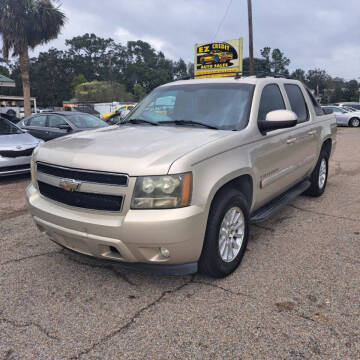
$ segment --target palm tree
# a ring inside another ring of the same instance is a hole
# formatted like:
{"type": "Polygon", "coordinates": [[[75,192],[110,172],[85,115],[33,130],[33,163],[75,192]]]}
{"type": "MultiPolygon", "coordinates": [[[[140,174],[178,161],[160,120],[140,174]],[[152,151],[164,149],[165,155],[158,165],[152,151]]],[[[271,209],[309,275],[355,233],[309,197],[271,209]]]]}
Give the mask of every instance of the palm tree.
{"type": "Polygon", "coordinates": [[[66,20],[65,14],[52,4],[51,0],[0,0],[0,35],[2,35],[3,47],[3,58],[8,59],[11,50],[13,56],[19,56],[19,61],[21,73],[24,99],[24,112],[26,117],[31,115],[30,92],[30,83],[29,70],[30,66],[29,55],[29,49],[33,49],[38,45],[46,43],[58,36],[61,28],[64,24],[66,20]]]}

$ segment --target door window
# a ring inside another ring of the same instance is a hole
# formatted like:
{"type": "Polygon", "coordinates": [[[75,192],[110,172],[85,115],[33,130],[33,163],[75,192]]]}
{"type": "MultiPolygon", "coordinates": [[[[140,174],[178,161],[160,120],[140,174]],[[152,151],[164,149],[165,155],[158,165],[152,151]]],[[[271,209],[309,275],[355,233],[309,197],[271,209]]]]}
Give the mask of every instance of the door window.
{"type": "Polygon", "coordinates": [[[298,119],[298,123],[300,123],[305,122],[309,120],[309,116],[308,109],[303,96],[301,89],[297,85],[293,84],[285,84],[285,90],[287,94],[291,107],[292,111],[296,113],[298,119]]]}
{"type": "Polygon", "coordinates": [[[48,115],[48,127],[56,128],[61,125],[67,125],[67,123],[64,119],[57,115],[48,115]]]}
{"type": "Polygon", "coordinates": [[[325,115],[321,107],[310,90],[307,87],[306,90],[314,107],[315,112],[317,116],[325,115]]]}
{"type": "Polygon", "coordinates": [[[35,116],[28,120],[27,125],[27,126],[44,127],[46,126],[46,117],[45,115],[41,115],[39,116],[35,116]]]}
{"type": "Polygon", "coordinates": [[[267,113],[277,110],[282,110],[286,109],[284,101],[280,90],[277,84],[269,84],[264,87],[261,97],[260,102],[258,118],[260,120],[265,120],[267,113]]]}

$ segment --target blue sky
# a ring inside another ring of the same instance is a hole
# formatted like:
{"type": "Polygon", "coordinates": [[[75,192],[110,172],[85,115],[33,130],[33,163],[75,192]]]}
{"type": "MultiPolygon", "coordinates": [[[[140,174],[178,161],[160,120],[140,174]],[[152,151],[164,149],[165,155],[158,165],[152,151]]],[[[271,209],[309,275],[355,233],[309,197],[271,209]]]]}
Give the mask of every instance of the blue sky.
{"type": "MultiPolygon", "coordinates": [[[[214,36],[230,0],[133,0],[129,1],[119,0],[62,0],[62,8],[66,13],[68,21],[59,38],[48,45],[39,48],[36,52],[52,47],[65,48],[64,40],[90,31],[102,37],[110,37],[117,41],[124,43],[129,40],[141,39],[150,42],[155,48],[164,52],[166,56],[175,59],[182,57],[186,61],[193,61],[194,44],[215,40],[226,40],[244,36],[244,55],[248,55],[247,0],[232,0],[227,16],[216,38],[214,36]]],[[[267,46],[280,48],[291,60],[290,69],[302,68],[306,70],[316,68],[325,69],[330,75],[359,80],[360,74],[360,33],[359,26],[360,0],[352,0],[341,1],[335,0],[253,0],[254,42],[255,56],[260,56],[260,49],[267,46]]]]}

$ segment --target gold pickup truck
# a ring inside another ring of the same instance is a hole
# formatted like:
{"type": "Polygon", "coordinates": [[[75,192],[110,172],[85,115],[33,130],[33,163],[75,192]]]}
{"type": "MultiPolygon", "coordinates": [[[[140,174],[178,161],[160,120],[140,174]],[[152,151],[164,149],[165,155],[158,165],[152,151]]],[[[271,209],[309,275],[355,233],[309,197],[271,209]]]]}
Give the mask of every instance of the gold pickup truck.
{"type": "Polygon", "coordinates": [[[63,137],[41,145],[35,151],[32,158],[32,181],[26,192],[29,209],[38,228],[53,241],[64,247],[83,254],[110,260],[148,270],[171,274],[187,274],[199,271],[214,277],[223,277],[234,271],[243,259],[248,240],[251,224],[266,220],[282,206],[302,194],[319,197],[326,189],[329,159],[336,145],[336,123],[334,115],[324,113],[309,90],[296,80],[270,77],[238,77],[179,81],[160,86],[148,95],[120,125],[80,133],[63,137]],[[167,104],[162,111],[158,111],[159,104],[167,104]]]}

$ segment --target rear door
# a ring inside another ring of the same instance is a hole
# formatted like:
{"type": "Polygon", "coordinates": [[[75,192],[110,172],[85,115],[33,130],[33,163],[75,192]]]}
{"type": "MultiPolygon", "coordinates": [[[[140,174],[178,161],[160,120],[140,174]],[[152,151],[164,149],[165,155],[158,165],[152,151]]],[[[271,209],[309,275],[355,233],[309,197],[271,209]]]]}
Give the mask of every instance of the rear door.
{"type": "Polygon", "coordinates": [[[48,114],[47,117],[47,129],[48,133],[47,135],[49,140],[69,134],[71,131],[71,125],[66,121],[64,117],[59,115],[53,114],[48,114]],[[69,130],[59,128],[60,125],[67,125],[69,126],[69,130]]]}
{"type": "Polygon", "coordinates": [[[294,163],[293,180],[294,183],[304,178],[314,166],[317,160],[317,153],[320,134],[320,127],[315,124],[316,115],[309,110],[311,108],[311,104],[306,102],[306,94],[303,89],[298,84],[290,83],[289,84],[285,83],[284,85],[285,91],[290,105],[290,109],[297,114],[298,122],[294,130],[294,138],[296,138],[296,143],[295,147],[296,155],[296,159],[294,163]]]}

